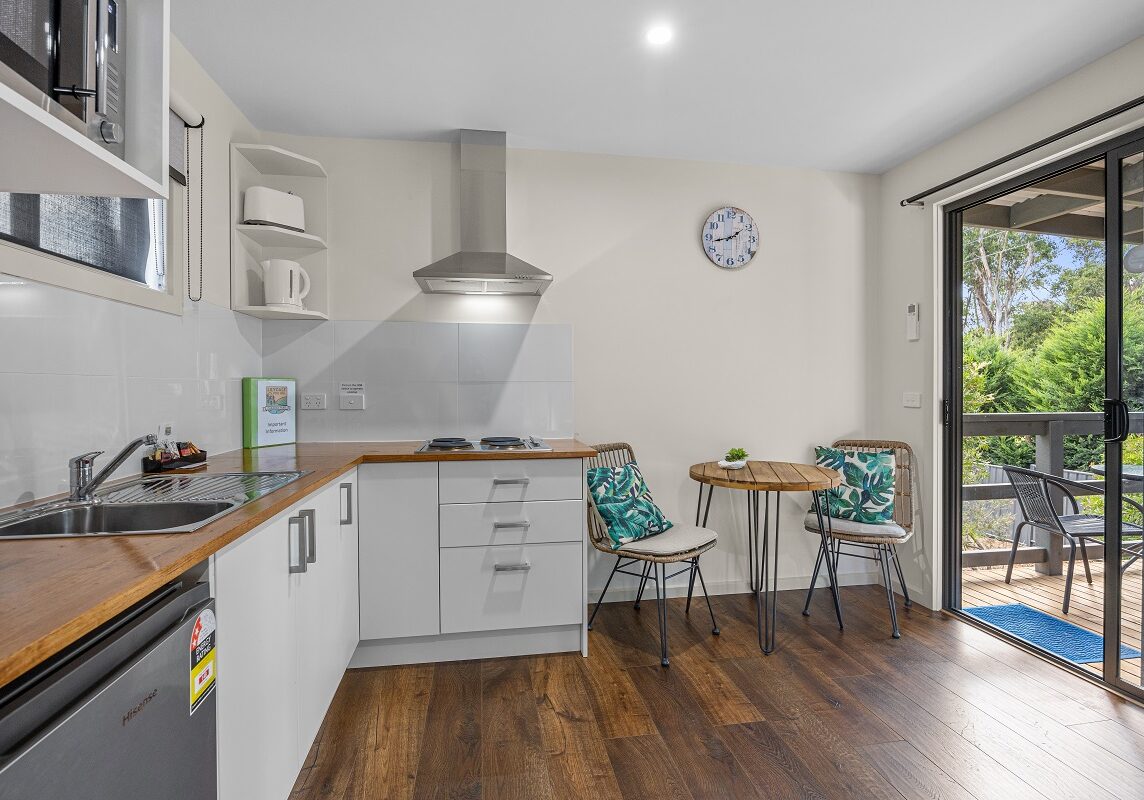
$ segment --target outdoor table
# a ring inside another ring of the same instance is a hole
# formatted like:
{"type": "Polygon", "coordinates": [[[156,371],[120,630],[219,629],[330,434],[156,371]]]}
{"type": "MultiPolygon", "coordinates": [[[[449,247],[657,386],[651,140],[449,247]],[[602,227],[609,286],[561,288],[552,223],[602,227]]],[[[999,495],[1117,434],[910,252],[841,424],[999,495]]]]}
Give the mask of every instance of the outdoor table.
{"type": "MultiPolygon", "coordinates": [[[[1121,466],[1121,475],[1123,479],[1140,481],[1144,479],[1144,466],[1130,464],[1126,464],[1121,466]]],[[[1104,476],[1106,473],[1106,466],[1102,463],[1091,467],[1091,472],[1104,476]]]]}
{"type": "MultiPolygon", "coordinates": [[[[811,492],[814,496],[814,505],[825,552],[829,552],[830,517],[823,512],[827,507],[827,490],[841,485],[842,477],[837,471],[820,466],[776,461],[748,461],[744,468],[731,470],[723,469],[715,461],[690,466],[689,476],[699,483],[699,495],[696,512],[696,525],[706,526],[713,492],[716,486],[745,492],[748,503],[748,548],[751,590],[755,594],[759,645],[762,651],[768,655],[774,651],[777,614],[777,577],[780,499],[783,492],[811,492]],[[773,550],[768,546],[772,495],[774,495],[774,538],[773,550]],[[764,495],[762,526],[760,530],[760,494],[764,495]],[[707,489],[706,505],[703,499],[705,485],[707,489]],[[773,556],[773,571],[769,566],[773,556]]],[[[843,623],[833,558],[825,558],[826,566],[835,609],[840,629],[843,623]]]]}

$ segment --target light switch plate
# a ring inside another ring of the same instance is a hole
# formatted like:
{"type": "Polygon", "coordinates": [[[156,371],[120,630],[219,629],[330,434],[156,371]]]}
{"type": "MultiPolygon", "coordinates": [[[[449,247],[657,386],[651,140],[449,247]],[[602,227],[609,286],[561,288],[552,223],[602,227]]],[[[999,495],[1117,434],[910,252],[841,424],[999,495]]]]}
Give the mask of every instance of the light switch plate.
{"type": "Polygon", "coordinates": [[[366,397],[364,393],[357,394],[341,393],[339,406],[341,410],[361,410],[365,409],[366,397]]]}
{"type": "Polygon", "coordinates": [[[903,392],[902,399],[902,406],[908,408],[921,408],[921,392],[903,392]]]}
{"type": "Polygon", "coordinates": [[[301,406],[302,410],[325,410],[327,407],[327,395],[324,393],[306,393],[302,395],[302,402],[301,406]]]}

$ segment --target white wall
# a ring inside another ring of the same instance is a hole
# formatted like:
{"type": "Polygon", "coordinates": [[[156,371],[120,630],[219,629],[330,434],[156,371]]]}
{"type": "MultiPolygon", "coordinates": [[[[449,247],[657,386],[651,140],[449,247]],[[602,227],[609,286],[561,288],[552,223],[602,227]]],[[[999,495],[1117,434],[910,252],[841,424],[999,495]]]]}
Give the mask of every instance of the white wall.
{"type": "MultiPolygon", "coordinates": [[[[731,446],[744,446],[757,458],[807,461],[813,444],[866,432],[866,273],[874,245],[877,179],[871,176],[672,160],[517,150],[508,152],[508,239],[510,252],[553,273],[556,281],[542,298],[466,297],[421,294],[410,272],[457,249],[455,150],[451,145],[295,137],[264,133],[262,139],[319,159],[330,174],[331,312],[339,320],[553,323],[572,326],[575,335],[576,433],[587,442],[626,440],[633,444],[658,500],[675,520],[693,518],[697,486],[686,477],[689,464],[717,458],[731,446]],[[725,272],[708,263],[699,244],[700,226],[711,210],[723,204],[739,205],[754,215],[763,237],[754,263],[740,272],[725,272]]],[[[720,590],[744,590],[747,571],[743,497],[719,491],[710,521],[724,539],[704,560],[708,582],[720,590]]],[[[780,575],[786,587],[805,587],[813,563],[814,541],[800,529],[809,498],[797,495],[784,503],[780,575]]],[[[870,579],[862,562],[844,566],[850,581],[870,579]]],[[[591,585],[600,587],[611,564],[595,562],[591,585]]]]}
{"type": "MultiPolygon", "coordinates": [[[[229,142],[233,139],[256,139],[257,131],[178,42],[172,41],[172,86],[206,116],[204,247],[204,303],[177,303],[183,315],[165,313],[4,274],[6,262],[29,256],[0,243],[0,436],[0,507],[67,490],[67,458],[86,451],[103,450],[111,454],[137,435],[154,432],[160,422],[175,422],[178,437],[191,439],[209,451],[241,448],[241,377],[261,372],[261,321],[230,312],[229,225],[229,142]]],[[[140,463],[132,458],[118,474],[138,472],[140,463]]],[[[199,223],[195,213],[191,226],[196,258],[199,223]]],[[[197,148],[192,169],[198,174],[197,148]]],[[[197,268],[190,281],[197,287],[197,268]]]]}
{"type": "Polygon", "coordinates": [[[870,262],[870,306],[865,318],[868,340],[863,356],[870,370],[868,384],[869,429],[882,437],[903,439],[914,444],[921,462],[924,527],[901,555],[908,583],[927,605],[940,607],[939,534],[935,504],[936,438],[940,432],[939,405],[941,398],[935,388],[940,369],[937,333],[939,318],[935,223],[941,216],[932,203],[966,192],[1000,176],[1055,157],[1104,131],[1142,124],[1144,117],[1139,109],[1110,122],[928,200],[925,208],[899,208],[899,200],[1127,101],[1140,94],[1140,83],[1124,77],[1144,74],[1144,39],[1140,39],[1055,83],[1019,103],[914,158],[882,176],[876,215],[880,219],[879,256],[870,262]],[[923,334],[920,342],[905,341],[904,316],[907,303],[920,302],[923,334]],[[902,408],[901,393],[910,390],[921,390],[925,401],[921,410],[902,408]]]}

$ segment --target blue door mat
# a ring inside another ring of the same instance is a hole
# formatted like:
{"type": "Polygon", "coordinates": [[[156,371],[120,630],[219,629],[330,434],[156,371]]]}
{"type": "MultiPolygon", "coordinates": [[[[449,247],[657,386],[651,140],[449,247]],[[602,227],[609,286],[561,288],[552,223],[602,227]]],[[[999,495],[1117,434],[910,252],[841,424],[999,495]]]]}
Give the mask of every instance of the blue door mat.
{"type": "MultiPolygon", "coordinates": [[[[1074,663],[1081,664],[1095,663],[1103,661],[1103,637],[1079,626],[1023,604],[1005,604],[961,609],[963,612],[1011,634],[1033,645],[1074,663]]],[[[1120,659],[1141,658],[1141,651],[1122,644],[1120,650],[1120,659]]]]}

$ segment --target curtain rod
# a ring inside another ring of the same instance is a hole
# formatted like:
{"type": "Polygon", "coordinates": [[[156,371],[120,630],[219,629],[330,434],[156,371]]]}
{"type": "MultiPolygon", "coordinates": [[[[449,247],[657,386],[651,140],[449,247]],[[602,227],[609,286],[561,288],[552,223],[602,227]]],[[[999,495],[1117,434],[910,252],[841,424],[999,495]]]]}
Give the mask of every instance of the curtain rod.
{"type": "Polygon", "coordinates": [[[1099,123],[1144,104],[1144,96],[1140,96],[1123,104],[1085,120],[1066,129],[955,177],[901,201],[899,206],[924,206],[922,199],[1026,154],[1071,135],[1086,128],[1099,123]]]}

